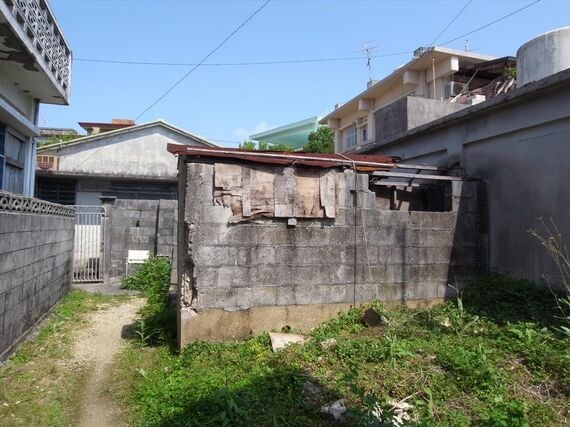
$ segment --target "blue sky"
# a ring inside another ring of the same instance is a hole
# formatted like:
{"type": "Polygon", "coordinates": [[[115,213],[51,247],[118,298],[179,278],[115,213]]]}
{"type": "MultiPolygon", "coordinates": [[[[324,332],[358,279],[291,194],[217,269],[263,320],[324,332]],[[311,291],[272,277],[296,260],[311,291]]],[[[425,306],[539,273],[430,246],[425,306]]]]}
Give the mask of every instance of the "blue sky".
{"type": "MultiPolygon", "coordinates": [[[[75,60],[73,65],[70,107],[42,105],[39,126],[76,127],[78,121],[108,121],[112,118],[135,118],[175,82],[193,67],[188,66],[129,65],[86,62],[79,59],[97,59],[148,62],[197,63],[263,3],[259,0],[147,0],[51,0],[50,4],[72,49],[75,60]]],[[[227,146],[233,146],[251,134],[316,115],[323,115],[337,103],[350,99],[365,88],[368,77],[365,59],[344,61],[267,65],[229,66],[202,66],[195,71],[164,99],[139,119],[137,123],[161,119],[227,146]]],[[[377,47],[374,53],[380,55],[409,51],[431,42],[466,4],[467,0],[453,1],[274,0],[255,17],[206,62],[225,63],[327,58],[359,57],[363,41],[377,47]]],[[[469,48],[479,53],[499,56],[514,55],[521,44],[541,33],[570,24],[570,0],[543,0],[523,11],[467,37],[469,48]]],[[[436,45],[473,30],[532,2],[474,0],[440,38],[436,45]]],[[[411,53],[373,58],[372,78],[380,79],[411,58],[411,53]]],[[[462,38],[446,47],[464,49],[466,40],[462,38]]]]}

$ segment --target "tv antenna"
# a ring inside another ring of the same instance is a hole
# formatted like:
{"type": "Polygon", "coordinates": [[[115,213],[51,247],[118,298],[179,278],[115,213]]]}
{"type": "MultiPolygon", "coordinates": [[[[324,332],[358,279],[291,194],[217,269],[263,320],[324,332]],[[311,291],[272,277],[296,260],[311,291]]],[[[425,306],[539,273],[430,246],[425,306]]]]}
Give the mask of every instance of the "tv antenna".
{"type": "Polygon", "coordinates": [[[380,46],[374,45],[376,46],[371,46],[372,41],[366,41],[361,43],[361,49],[360,49],[355,52],[360,53],[362,53],[366,59],[366,67],[368,68],[369,80],[370,81],[372,81],[371,73],[372,67],[372,61],[373,55],[375,51],[380,46]]]}

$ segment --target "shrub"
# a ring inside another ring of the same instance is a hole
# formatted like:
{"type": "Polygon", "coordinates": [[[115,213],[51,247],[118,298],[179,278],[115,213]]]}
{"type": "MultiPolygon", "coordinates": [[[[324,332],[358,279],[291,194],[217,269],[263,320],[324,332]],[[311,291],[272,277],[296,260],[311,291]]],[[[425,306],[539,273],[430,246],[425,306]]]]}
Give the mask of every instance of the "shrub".
{"type": "Polygon", "coordinates": [[[141,291],[147,302],[140,312],[142,318],[135,332],[139,339],[141,345],[149,345],[161,343],[168,343],[173,344],[176,335],[175,326],[175,311],[169,305],[168,295],[170,286],[170,263],[165,257],[152,257],[138,268],[135,274],[125,277],[122,281],[121,287],[124,289],[132,289],[141,291]]]}

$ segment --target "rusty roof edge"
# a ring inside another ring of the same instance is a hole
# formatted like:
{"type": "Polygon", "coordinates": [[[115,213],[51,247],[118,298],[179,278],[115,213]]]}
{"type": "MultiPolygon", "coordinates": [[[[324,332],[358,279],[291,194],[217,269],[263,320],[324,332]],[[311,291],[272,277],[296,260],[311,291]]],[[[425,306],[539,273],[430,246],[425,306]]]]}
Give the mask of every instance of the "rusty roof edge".
{"type": "Polygon", "coordinates": [[[218,149],[206,148],[199,148],[191,146],[182,146],[175,144],[168,144],[167,148],[170,153],[189,156],[196,155],[201,155],[213,157],[221,157],[232,156],[238,159],[243,157],[245,161],[248,158],[257,158],[265,160],[269,163],[273,160],[310,161],[321,162],[336,163],[340,166],[347,165],[349,166],[354,164],[358,165],[387,167],[391,168],[395,166],[395,161],[393,157],[381,155],[352,155],[348,156],[337,154],[278,152],[255,151],[226,148],[218,149]]]}

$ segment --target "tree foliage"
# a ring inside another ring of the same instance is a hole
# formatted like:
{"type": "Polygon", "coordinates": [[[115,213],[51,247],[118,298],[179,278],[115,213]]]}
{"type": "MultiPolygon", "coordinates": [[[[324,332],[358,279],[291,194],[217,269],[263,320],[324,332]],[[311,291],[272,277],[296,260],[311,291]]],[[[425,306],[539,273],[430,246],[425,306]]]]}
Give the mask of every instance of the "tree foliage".
{"type": "Polygon", "coordinates": [[[239,145],[239,149],[249,150],[270,151],[291,152],[296,150],[294,148],[285,144],[275,144],[269,143],[265,141],[261,141],[257,142],[249,140],[244,142],[239,145]]]}
{"type": "Polygon", "coordinates": [[[308,137],[309,142],[305,146],[302,150],[306,152],[317,153],[334,153],[334,135],[331,129],[325,126],[321,126],[316,130],[310,133],[308,137]]]}

